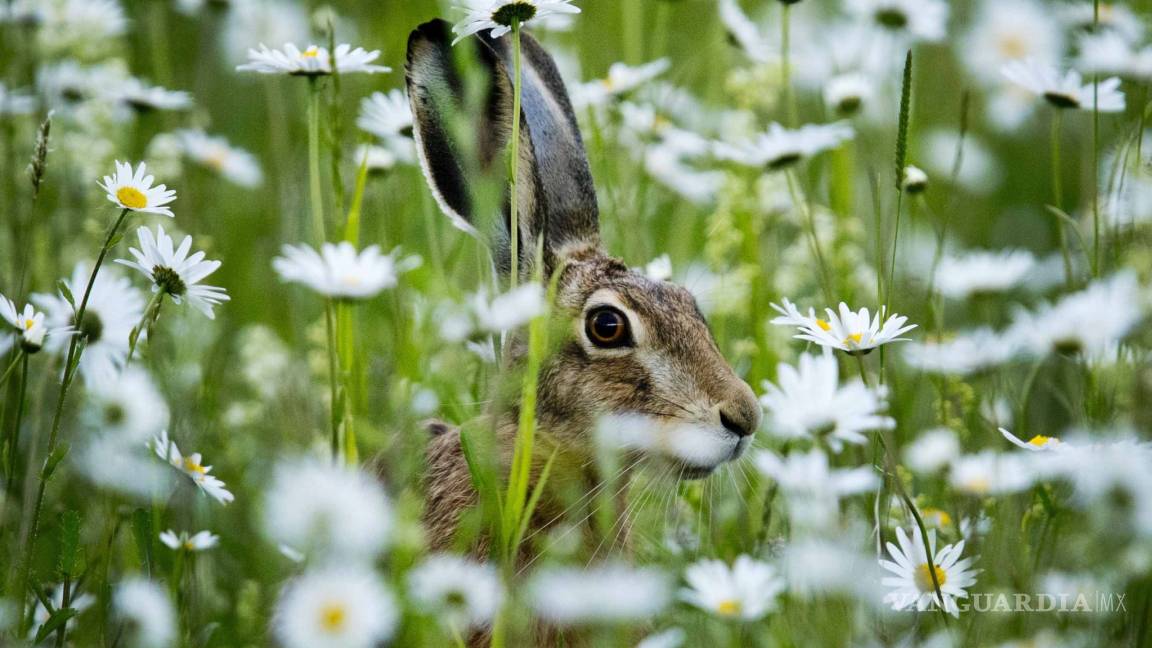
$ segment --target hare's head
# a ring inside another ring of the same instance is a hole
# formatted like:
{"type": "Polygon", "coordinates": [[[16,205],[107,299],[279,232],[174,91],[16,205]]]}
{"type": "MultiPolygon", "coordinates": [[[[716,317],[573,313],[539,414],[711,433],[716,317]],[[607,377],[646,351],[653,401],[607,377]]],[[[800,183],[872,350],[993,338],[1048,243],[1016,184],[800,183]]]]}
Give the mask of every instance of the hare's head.
{"type": "MultiPolygon", "coordinates": [[[[523,279],[533,276],[535,259],[543,259],[545,277],[559,271],[556,309],[571,320],[570,334],[541,371],[538,415],[543,429],[569,452],[590,452],[597,425],[617,425],[636,431],[623,441],[672,464],[685,477],[701,477],[745,452],[762,416],[753,393],[724,360],[692,295],[682,287],[641,276],[601,250],[596,194],[583,144],[565,87],[550,56],[529,35],[522,35],[522,112],[517,200],[519,267],[523,279]]],[[[414,30],[408,44],[407,80],[421,165],[442,209],[460,229],[478,234],[474,176],[502,163],[510,136],[513,100],[511,36],[494,40],[482,35],[475,38],[485,90],[482,114],[465,117],[461,108],[465,85],[456,66],[447,23],[435,20],[414,30]]],[[[492,238],[497,266],[506,274],[510,269],[510,196],[506,196],[503,221],[492,238]]],[[[459,48],[470,55],[473,47],[466,43],[459,48]]]]}

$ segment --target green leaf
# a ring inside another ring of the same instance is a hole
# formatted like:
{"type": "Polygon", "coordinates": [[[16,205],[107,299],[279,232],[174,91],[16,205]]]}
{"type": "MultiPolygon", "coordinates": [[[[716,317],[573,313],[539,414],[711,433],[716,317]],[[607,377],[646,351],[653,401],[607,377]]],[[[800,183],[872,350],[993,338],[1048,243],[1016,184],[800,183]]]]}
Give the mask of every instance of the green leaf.
{"type": "Polygon", "coordinates": [[[62,279],[57,282],[58,291],[61,295],[75,311],[76,308],[74,297],[67,282],[62,279]]]}
{"type": "Polygon", "coordinates": [[[60,463],[67,455],[70,449],[70,444],[64,442],[59,444],[55,450],[47,457],[41,471],[41,479],[46,482],[52,475],[60,463]]]}
{"type": "Polygon", "coordinates": [[[903,72],[898,131],[896,144],[895,167],[895,185],[898,192],[903,190],[903,175],[906,164],[910,110],[912,75],[912,53],[910,49],[906,55],[903,72]]]}
{"type": "Polygon", "coordinates": [[[152,572],[152,546],[153,530],[151,516],[144,508],[139,508],[132,512],[132,527],[134,539],[144,567],[149,576],[152,572]]]}
{"type": "Polygon", "coordinates": [[[78,511],[69,510],[60,514],[61,543],[57,567],[58,578],[63,581],[65,578],[76,579],[83,573],[85,564],[84,550],[80,543],[81,517],[78,511]]]}
{"type": "Polygon", "coordinates": [[[67,608],[65,609],[57,610],[40,628],[36,635],[35,643],[39,643],[43,641],[59,629],[62,628],[67,621],[79,613],[75,608],[67,608]]]}

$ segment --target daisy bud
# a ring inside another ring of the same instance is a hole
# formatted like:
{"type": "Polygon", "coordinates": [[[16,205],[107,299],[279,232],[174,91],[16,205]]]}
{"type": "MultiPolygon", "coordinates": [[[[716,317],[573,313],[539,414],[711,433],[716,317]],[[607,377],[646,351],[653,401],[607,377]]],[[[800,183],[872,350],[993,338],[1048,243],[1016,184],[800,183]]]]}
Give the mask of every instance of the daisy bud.
{"type": "Polygon", "coordinates": [[[871,88],[866,78],[858,74],[845,74],[830,79],[824,87],[824,98],[826,106],[842,117],[848,117],[858,114],[863,106],[871,96],[871,88]]]}
{"type": "Polygon", "coordinates": [[[928,186],[928,176],[924,171],[915,166],[909,165],[904,170],[902,184],[903,190],[910,194],[919,194],[925,191],[928,186]]]}

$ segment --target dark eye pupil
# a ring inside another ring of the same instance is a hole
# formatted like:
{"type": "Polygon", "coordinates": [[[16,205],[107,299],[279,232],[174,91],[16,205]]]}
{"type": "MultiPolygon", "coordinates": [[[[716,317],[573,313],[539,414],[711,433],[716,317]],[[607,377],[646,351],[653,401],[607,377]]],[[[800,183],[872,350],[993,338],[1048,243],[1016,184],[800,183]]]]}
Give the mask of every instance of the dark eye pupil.
{"type": "Polygon", "coordinates": [[[586,328],[589,339],[598,346],[611,348],[625,345],[630,342],[627,319],[623,314],[613,308],[606,308],[590,313],[586,321],[586,328]]]}

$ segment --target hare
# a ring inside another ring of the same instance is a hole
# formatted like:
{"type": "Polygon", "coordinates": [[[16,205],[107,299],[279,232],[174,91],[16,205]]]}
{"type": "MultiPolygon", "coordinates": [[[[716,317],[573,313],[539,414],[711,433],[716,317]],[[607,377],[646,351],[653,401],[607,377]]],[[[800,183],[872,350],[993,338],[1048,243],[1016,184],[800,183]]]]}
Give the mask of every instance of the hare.
{"type": "MultiPolygon", "coordinates": [[[[494,233],[496,267],[506,275],[511,271],[509,237],[519,236],[521,281],[533,276],[538,241],[542,241],[543,277],[560,272],[553,316],[570,320],[566,336],[539,371],[538,428],[535,463],[539,467],[555,449],[558,456],[546,487],[568,480],[590,489],[598,478],[590,470],[596,425],[606,416],[630,417],[678,438],[653,444],[641,459],[670,464],[681,479],[700,479],[745,453],[761,420],[761,409],[752,391],[724,360],[692,295],[679,286],[645,277],[603,251],[599,234],[597,197],[583,143],[565,86],[550,55],[529,35],[522,34],[522,106],[518,188],[519,232],[509,233],[509,196],[505,196],[503,230],[494,233]]],[[[464,89],[453,54],[471,55],[471,43],[463,43],[454,53],[448,23],[438,20],[423,24],[411,33],[408,44],[406,75],[419,160],[439,207],[464,231],[478,232],[468,171],[502,163],[511,132],[510,116],[513,104],[511,36],[495,40],[484,35],[472,38],[484,73],[486,97],[484,114],[475,116],[476,142],[466,145],[454,138],[464,89]],[[465,158],[473,150],[478,160],[465,158]]],[[[457,429],[435,422],[427,454],[425,526],[434,549],[451,545],[462,513],[478,501],[457,429]]],[[[508,463],[516,434],[518,411],[502,412],[495,425],[499,455],[508,463]]],[[[555,519],[546,494],[532,523],[540,528],[555,519]]],[[[525,355],[524,343],[508,343],[509,363],[525,355]]]]}

